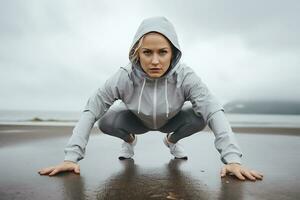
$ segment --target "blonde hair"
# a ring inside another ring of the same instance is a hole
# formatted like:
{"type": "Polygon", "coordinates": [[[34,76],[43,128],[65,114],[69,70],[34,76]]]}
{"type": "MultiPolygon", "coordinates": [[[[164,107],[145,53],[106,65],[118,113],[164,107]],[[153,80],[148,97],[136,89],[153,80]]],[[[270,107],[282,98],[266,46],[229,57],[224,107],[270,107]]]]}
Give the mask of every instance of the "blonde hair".
{"type": "Polygon", "coordinates": [[[133,47],[130,52],[129,58],[132,63],[138,63],[139,59],[139,57],[138,52],[141,46],[142,46],[143,40],[145,36],[146,35],[142,36],[139,40],[140,41],[137,41],[133,47]]]}

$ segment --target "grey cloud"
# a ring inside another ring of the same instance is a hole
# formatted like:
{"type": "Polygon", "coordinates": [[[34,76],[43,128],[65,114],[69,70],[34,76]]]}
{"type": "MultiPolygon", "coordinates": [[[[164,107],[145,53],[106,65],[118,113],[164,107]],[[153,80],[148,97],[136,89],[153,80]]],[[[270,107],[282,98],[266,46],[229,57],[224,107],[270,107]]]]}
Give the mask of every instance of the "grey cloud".
{"type": "MultiPolygon", "coordinates": [[[[291,0],[283,1],[275,0],[270,0],[260,1],[256,0],[252,1],[218,1],[214,0],[210,1],[183,1],[178,0],[174,1],[162,1],[161,6],[157,7],[164,11],[168,10],[168,14],[176,23],[180,29],[184,29],[191,43],[198,36],[205,38],[217,37],[229,35],[237,35],[242,38],[247,45],[252,48],[262,48],[267,50],[282,51],[298,49],[300,48],[300,36],[299,18],[300,2],[291,0]],[[169,9],[166,8],[181,8],[179,9],[169,9]],[[179,15],[182,17],[177,17],[179,15]]],[[[156,6],[153,4],[147,4],[150,6],[156,6]]]]}
{"type": "Polygon", "coordinates": [[[188,59],[189,63],[218,95],[223,99],[237,98],[241,95],[251,97],[286,98],[300,99],[300,93],[296,92],[299,81],[295,74],[299,74],[300,29],[297,22],[300,17],[298,13],[300,9],[298,1],[273,1],[269,0],[261,1],[195,1],[170,0],[166,1],[120,1],[116,3],[108,0],[72,1],[48,0],[43,1],[35,0],[0,1],[0,108],[36,108],[40,109],[57,107],[62,108],[66,107],[75,109],[80,108],[93,90],[99,86],[119,67],[128,64],[127,51],[137,27],[143,18],[156,15],[165,15],[173,22],[179,34],[179,40],[186,49],[183,53],[193,55],[188,59]],[[197,52],[203,43],[214,48],[205,54],[209,50],[201,49],[202,56],[197,52]],[[234,48],[223,48],[231,44],[234,48]],[[243,55],[235,55],[242,51],[243,55]],[[22,102],[17,101],[22,98],[22,102]]]}

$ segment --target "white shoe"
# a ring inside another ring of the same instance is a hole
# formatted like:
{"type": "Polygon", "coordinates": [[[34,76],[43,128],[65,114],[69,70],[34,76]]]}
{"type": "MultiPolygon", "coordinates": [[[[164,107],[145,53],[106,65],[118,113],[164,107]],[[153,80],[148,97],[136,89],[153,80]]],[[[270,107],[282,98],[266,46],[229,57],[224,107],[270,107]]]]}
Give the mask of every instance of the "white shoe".
{"type": "Polygon", "coordinates": [[[134,141],[132,143],[128,143],[124,141],[122,144],[121,150],[119,154],[119,159],[122,160],[130,158],[134,156],[134,146],[136,145],[137,141],[137,137],[138,136],[134,135],[134,141]]]}
{"type": "Polygon", "coordinates": [[[178,143],[173,143],[169,142],[167,138],[168,138],[169,134],[166,135],[168,136],[164,137],[163,141],[166,146],[170,149],[170,153],[176,158],[181,159],[188,159],[187,155],[186,155],[182,146],[177,142],[178,143]]]}

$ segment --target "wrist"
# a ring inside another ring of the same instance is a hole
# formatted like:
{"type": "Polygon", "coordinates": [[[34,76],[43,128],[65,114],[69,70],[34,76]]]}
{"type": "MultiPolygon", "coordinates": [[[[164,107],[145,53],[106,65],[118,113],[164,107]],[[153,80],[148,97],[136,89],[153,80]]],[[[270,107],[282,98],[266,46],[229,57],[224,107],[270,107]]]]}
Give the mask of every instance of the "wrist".
{"type": "Polygon", "coordinates": [[[77,164],[76,162],[67,160],[64,160],[63,163],[66,163],[77,164]]]}
{"type": "Polygon", "coordinates": [[[229,163],[226,164],[228,165],[241,165],[241,163],[233,162],[229,163]]]}

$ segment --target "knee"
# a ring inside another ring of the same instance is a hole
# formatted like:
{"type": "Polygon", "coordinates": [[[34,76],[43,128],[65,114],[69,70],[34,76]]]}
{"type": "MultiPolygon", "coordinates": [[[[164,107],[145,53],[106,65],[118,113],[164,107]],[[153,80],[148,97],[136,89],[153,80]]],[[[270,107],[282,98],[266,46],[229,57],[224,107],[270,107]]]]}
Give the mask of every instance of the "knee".
{"type": "Polygon", "coordinates": [[[104,115],[98,122],[98,128],[99,128],[101,132],[108,134],[112,132],[113,132],[114,126],[114,121],[113,117],[108,115],[104,115]]]}
{"type": "Polygon", "coordinates": [[[202,131],[206,126],[206,124],[204,118],[201,116],[199,116],[195,114],[193,116],[188,118],[189,119],[185,119],[187,120],[187,125],[188,123],[190,127],[194,129],[196,130],[194,131],[202,131]]]}

